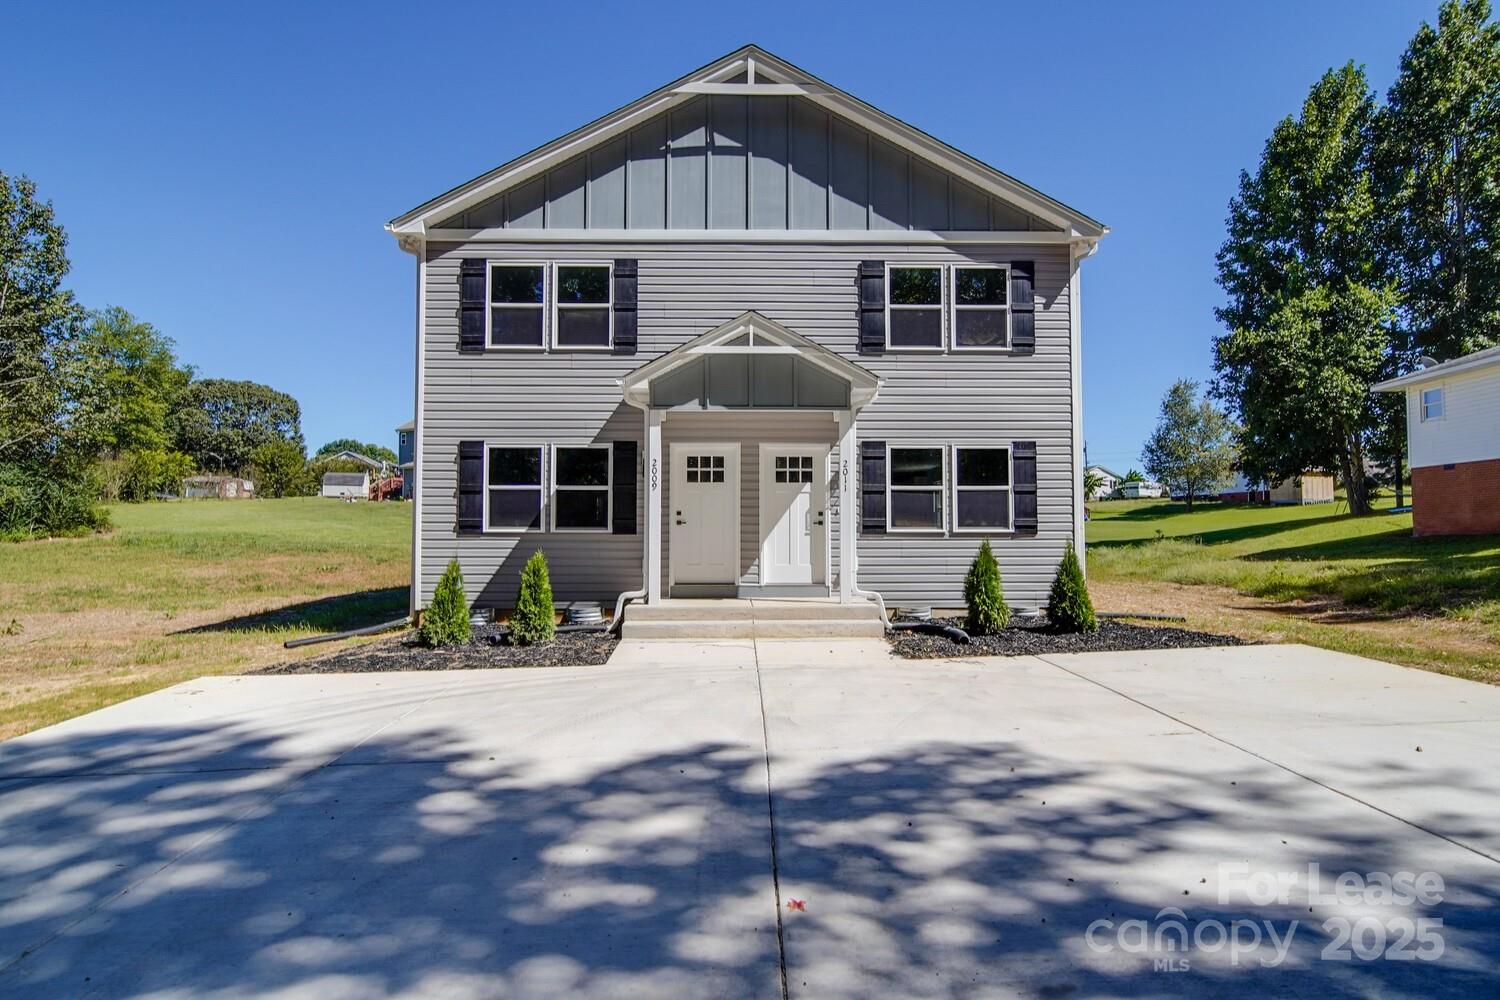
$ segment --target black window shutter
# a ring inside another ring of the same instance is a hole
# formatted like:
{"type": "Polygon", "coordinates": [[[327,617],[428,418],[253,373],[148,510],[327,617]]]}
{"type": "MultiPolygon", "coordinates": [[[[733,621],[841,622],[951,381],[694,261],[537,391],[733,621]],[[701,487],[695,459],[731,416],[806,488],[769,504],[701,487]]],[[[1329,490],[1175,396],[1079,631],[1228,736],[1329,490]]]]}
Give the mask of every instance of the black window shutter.
{"type": "Polygon", "coordinates": [[[638,261],[633,259],[614,260],[613,286],[614,353],[618,355],[631,355],[636,353],[638,342],[637,317],[638,311],[638,261]]]}
{"type": "Polygon", "coordinates": [[[612,491],[613,497],[612,534],[637,534],[637,443],[633,441],[616,441],[613,445],[613,478],[612,491]]]}
{"type": "Polygon", "coordinates": [[[859,263],[859,352],[865,354],[880,354],[884,352],[886,336],[885,325],[885,263],[878,260],[866,260],[859,263]]]}
{"type": "Polygon", "coordinates": [[[485,350],[485,323],[486,261],[482,259],[465,259],[461,262],[459,279],[460,287],[460,301],[459,350],[465,352],[476,352],[485,350]]]}
{"type": "Polygon", "coordinates": [[[1038,529],[1037,482],[1037,458],[1036,441],[1017,441],[1012,443],[1012,477],[1014,497],[1014,530],[1016,534],[1036,534],[1038,529]]]}
{"type": "Polygon", "coordinates": [[[1015,354],[1033,354],[1035,350],[1035,314],[1034,293],[1035,261],[1012,261],[1011,266],[1011,345],[1015,354]]]}
{"type": "Polygon", "coordinates": [[[484,444],[480,441],[460,441],[458,447],[457,533],[462,534],[480,533],[483,529],[483,470],[484,444]]]}
{"type": "Polygon", "coordinates": [[[887,529],[886,506],[886,485],[887,479],[886,456],[886,443],[882,441],[862,441],[861,446],[861,467],[860,490],[861,500],[860,525],[863,533],[884,534],[887,529]]]}

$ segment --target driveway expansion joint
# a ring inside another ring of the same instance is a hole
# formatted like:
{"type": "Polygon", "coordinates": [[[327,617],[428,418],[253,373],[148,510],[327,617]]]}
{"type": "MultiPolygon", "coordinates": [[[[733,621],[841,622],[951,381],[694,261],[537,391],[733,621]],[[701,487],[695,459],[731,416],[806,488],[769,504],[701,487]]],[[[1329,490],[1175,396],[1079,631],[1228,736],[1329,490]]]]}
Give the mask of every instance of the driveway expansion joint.
{"type": "Polygon", "coordinates": [[[1500,858],[1486,852],[1468,843],[1386,809],[1258,752],[1130,695],[1103,682],[1057,663],[1045,656],[1038,656],[1037,659],[1076,678],[1083,680],[1148,710],[1189,728],[1223,745],[1251,756],[1283,771],[1410,827],[1449,843],[1486,860],[1500,864],[1500,858]]]}

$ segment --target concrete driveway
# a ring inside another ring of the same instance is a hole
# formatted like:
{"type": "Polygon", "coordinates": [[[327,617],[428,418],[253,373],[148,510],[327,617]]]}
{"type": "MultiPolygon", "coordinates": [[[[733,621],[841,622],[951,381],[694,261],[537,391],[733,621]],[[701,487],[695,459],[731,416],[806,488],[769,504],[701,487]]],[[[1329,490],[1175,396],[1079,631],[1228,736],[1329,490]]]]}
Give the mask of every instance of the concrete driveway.
{"type": "Polygon", "coordinates": [[[1500,960],[1500,689],[1298,646],[933,662],[893,662],[878,642],[627,644],[607,668],[412,674],[214,678],[191,682],[0,745],[0,995],[21,997],[752,996],[1472,996],[1494,992],[1500,960]],[[1395,895],[1380,895],[1381,872],[1396,875],[1395,895]]]}

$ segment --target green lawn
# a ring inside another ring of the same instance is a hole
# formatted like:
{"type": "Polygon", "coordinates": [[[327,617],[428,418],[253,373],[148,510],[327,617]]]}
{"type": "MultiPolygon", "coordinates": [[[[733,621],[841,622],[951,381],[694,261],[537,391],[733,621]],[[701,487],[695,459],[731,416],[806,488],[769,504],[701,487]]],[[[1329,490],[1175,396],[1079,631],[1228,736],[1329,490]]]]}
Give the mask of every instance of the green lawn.
{"type": "Polygon", "coordinates": [[[1118,601],[1155,595],[1157,605],[1173,599],[1164,589],[1176,585],[1220,587],[1256,599],[1256,604],[1221,599],[1210,619],[1189,617],[1193,624],[1226,627],[1250,638],[1307,642],[1500,684],[1500,536],[1435,539],[1412,538],[1410,514],[1377,513],[1356,519],[1342,504],[1287,507],[1206,504],[1189,513],[1182,503],[1145,500],[1093,503],[1088,531],[1090,578],[1118,601]],[[1281,617],[1268,623],[1271,611],[1281,617]]]}
{"type": "Polygon", "coordinates": [[[1151,501],[1096,503],[1088,530],[1091,568],[1107,576],[1226,586],[1252,596],[1281,601],[1331,595],[1352,606],[1393,614],[1439,615],[1481,623],[1500,640],[1500,536],[1442,539],[1412,538],[1410,515],[1380,513],[1358,518],[1349,516],[1342,504],[1295,507],[1204,505],[1190,514],[1182,504],[1151,501]]]}
{"type": "Polygon", "coordinates": [[[0,543],[0,738],[194,676],[238,671],[326,651],[327,646],[294,652],[281,649],[283,639],[391,620],[407,613],[411,524],[410,504],[349,504],[321,497],[282,500],[198,501],[114,506],[110,533],[81,538],[0,543]]]}

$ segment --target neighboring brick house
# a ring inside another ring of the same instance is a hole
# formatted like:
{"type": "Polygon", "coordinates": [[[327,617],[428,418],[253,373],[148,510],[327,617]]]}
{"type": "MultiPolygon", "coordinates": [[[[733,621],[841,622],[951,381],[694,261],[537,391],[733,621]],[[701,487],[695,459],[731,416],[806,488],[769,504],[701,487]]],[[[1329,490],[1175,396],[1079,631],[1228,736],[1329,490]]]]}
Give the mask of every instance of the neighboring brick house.
{"type": "Polygon", "coordinates": [[[1412,481],[1414,535],[1500,534],[1500,347],[1493,347],[1375,385],[1374,391],[1404,392],[1407,404],[1408,450],[1412,481]]]}

